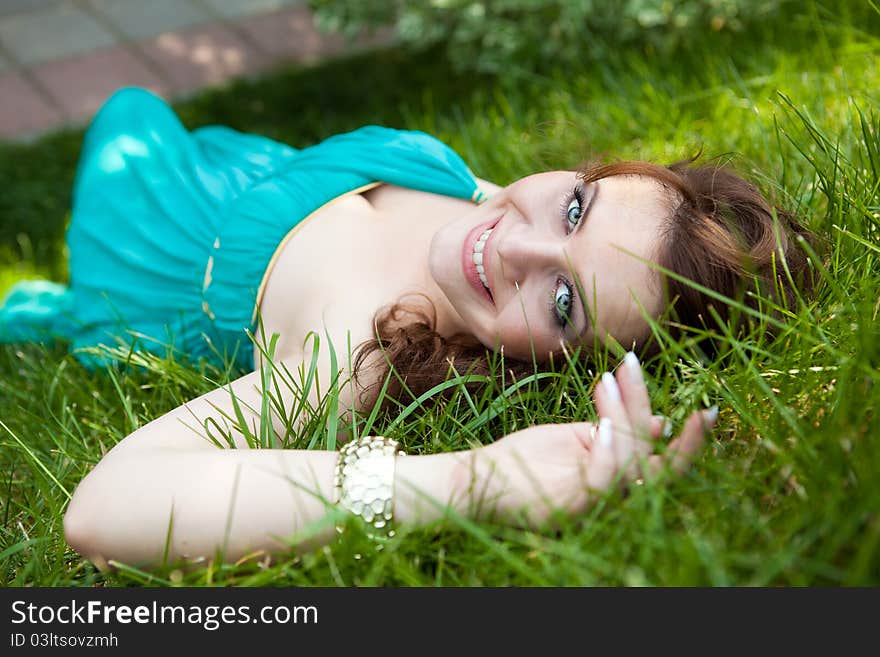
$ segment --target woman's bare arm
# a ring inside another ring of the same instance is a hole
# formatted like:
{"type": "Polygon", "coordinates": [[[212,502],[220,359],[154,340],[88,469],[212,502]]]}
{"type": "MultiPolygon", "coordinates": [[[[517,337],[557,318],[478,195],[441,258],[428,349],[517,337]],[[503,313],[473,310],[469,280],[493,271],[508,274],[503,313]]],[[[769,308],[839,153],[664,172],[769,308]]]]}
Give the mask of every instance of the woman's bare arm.
{"type": "MultiPolygon", "coordinates": [[[[254,372],[185,404],[133,432],[112,449],[78,485],[64,518],[65,536],[72,547],[101,566],[113,560],[129,563],[151,564],[180,557],[189,559],[212,558],[219,549],[227,560],[235,560],[254,552],[272,553],[286,549],[295,535],[306,546],[324,543],[333,536],[333,474],[337,452],[318,450],[251,449],[242,432],[223,416],[236,417],[231,400],[234,394],[251,432],[259,434],[261,397],[260,372],[254,372]],[[205,420],[211,417],[227,431],[237,449],[222,449],[206,437],[205,420]]],[[[417,481],[430,499],[446,502],[455,461],[448,454],[428,457],[409,457],[398,469],[401,482],[417,481]]],[[[397,516],[407,522],[429,521],[438,515],[437,505],[425,505],[403,493],[398,502],[397,516]]],[[[275,435],[283,429],[284,421],[273,414],[275,435]]],[[[291,392],[284,400],[286,407],[295,402],[291,392]]]]}
{"type": "MultiPolygon", "coordinates": [[[[180,558],[196,561],[211,559],[220,551],[224,560],[232,562],[251,554],[259,556],[286,551],[294,546],[305,549],[326,543],[335,535],[334,525],[340,516],[334,512],[333,476],[337,452],[310,450],[247,449],[171,450],[163,448],[115,455],[104,459],[78,487],[64,520],[66,538],[73,548],[100,566],[111,560],[133,564],[150,565],[180,558]]],[[[450,454],[398,458],[397,484],[407,487],[405,482],[418,483],[419,494],[403,492],[397,496],[395,512],[399,522],[412,525],[438,518],[451,492],[457,460],[450,454]]]]}
{"type": "MultiPolygon", "coordinates": [[[[331,451],[266,449],[220,449],[180,422],[181,417],[211,413],[229,403],[229,390],[216,390],[168,413],[131,434],[105,456],[77,488],[63,521],[68,543],[99,566],[112,560],[147,566],[182,557],[191,560],[212,559],[219,551],[225,561],[324,544],[333,537],[337,516],[333,478],[337,454],[331,451]]],[[[595,491],[653,473],[667,463],[682,471],[701,446],[705,430],[715,421],[712,413],[694,413],[666,455],[653,454],[661,427],[652,419],[644,382],[624,366],[617,394],[609,394],[603,385],[597,386],[595,403],[607,422],[597,436],[589,422],[536,426],[511,434],[485,447],[445,454],[397,457],[394,491],[395,521],[409,526],[430,522],[451,511],[467,517],[494,516],[539,527],[558,508],[574,514],[584,509],[595,491]]],[[[257,373],[232,383],[232,392],[247,398],[259,397],[257,373]]]]}

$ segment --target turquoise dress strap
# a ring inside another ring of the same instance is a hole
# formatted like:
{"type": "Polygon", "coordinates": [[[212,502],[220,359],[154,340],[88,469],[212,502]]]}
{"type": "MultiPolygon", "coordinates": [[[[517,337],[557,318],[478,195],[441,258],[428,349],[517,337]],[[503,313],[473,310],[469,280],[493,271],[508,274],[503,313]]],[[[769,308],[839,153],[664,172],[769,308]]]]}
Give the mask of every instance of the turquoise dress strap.
{"type": "Polygon", "coordinates": [[[171,353],[252,368],[252,347],[244,331],[254,329],[261,288],[275,252],[301,221],[332,200],[379,182],[481,202],[484,198],[475,177],[458,153],[427,133],[370,125],[300,149],[267,138],[216,125],[187,131],[168,104],[148,91],[129,87],[114,94],[96,115],[86,134],[74,184],[73,206],[67,240],[70,256],[70,286],[32,280],[17,284],[0,306],[0,342],[66,339],[79,358],[90,365],[103,363],[94,347],[102,344],[129,346],[159,354],[171,353]]]}

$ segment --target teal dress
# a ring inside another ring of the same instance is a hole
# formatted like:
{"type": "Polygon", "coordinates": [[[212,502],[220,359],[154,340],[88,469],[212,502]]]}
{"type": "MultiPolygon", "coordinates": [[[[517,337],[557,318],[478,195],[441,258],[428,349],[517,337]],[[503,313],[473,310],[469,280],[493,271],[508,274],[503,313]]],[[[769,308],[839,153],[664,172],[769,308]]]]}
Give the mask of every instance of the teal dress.
{"type": "Polygon", "coordinates": [[[105,364],[97,345],[125,346],[161,355],[171,354],[252,369],[253,347],[245,331],[255,331],[260,297],[275,254],[301,221],[334,199],[384,183],[480,202],[485,199],[473,174],[456,152],[435,138],[422,132],[367,126],[300,150],[267,138],[212,125],[188,132],[165,101],[145,90],[129,87],[114,94],[97,114],[87,132],[75,178],[71,219],[68,234],[70,285],[28,280],[16,284],[0,306],[0,342],[67,340],[74,355],[89,365],[105,364]]]}

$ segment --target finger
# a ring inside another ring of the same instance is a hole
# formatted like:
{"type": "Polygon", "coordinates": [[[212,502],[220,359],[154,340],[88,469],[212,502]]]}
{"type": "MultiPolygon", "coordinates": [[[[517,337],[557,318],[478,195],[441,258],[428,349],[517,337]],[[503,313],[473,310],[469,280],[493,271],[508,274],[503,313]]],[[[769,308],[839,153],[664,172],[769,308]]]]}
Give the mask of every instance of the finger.
{"type": "Polygon", "coordinates": [[[704,440],[704,432],[702,423],[699,413],[694,413],[689,418],[680,436],[670,443],[663,460],[672,470],[680,474],[687,470],[694,457],[701,447],[704,440]]]}
{"type": "Polygon", "coordinates": [[[597,386],[596,397],[597,407],[600,417],[606,417],[611,420],[614,432],[613,446],[617,467],[624,469],[624,476],[629,480],[637,478],[639,474],[639,466],[635,448],[635,438],[617,381],[611,373],[605,372],[597,386]]]}
{"type": "Polygon", "coordinates": [[[599,491],[606,491],[615,478],[617,467],[614,448],[614,439],[613,424],[609,418],[605,417],[600,420],[596,439],[593,444],[589,464],[587,470],[587,484],[589,488],[599,491]]]}
{"type": "Polygon", "coordinates": [[[652,415],[649,424],[649,435],[654,440],[667,439],[672,436],[673,427],[672,422],[668,417],[661,415],[652,415]]]}
{"type": "Polygon", "coordinates": [[[587,450],[591,450],[596,440],[598,427],[596,423],[590,422],[575,422],[564,425],[573,430],[578,441],[587,450]]]}
{"type": "Polygon", "coordinates": [[[679,474],[686,471],[693,459],[702,447],[706,436],[717,420],[717,407],[692,413],[686,422],[681,434],[671,442],[664,455],[655,455],[650,458],[651,470],[655,474],[664,467],[668,466],[679,474]]]}
{"type": "Polygon", "coordinates": [[[635,447],[640,454],[647,456],[652,450],[652,443],[650,439],[651,405],[641,366],[635,354],[631,351],[625,355],[623,364],[618,370],[616,378],[631,427],[635,433],[635,447]]]}

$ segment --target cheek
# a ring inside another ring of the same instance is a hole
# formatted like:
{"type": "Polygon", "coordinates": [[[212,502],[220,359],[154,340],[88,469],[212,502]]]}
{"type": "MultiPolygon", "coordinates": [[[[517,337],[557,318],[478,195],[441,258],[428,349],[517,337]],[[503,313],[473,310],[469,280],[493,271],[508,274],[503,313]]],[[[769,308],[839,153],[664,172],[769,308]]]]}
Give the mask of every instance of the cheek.
{"type": "Polygon", "coordinates": [[[460,250],[463,237],[459,237],[459,232],[455,230],[453,226],[445,226],[433,235],[429,248],[427,261],[429,272],[433,278],[445,292],[449,292],[455,285],[460,275],[460,250]]]}
{"type": "Polygon", "coordinates": [[[650,272],[645,268],[630,265],[634,273],[629,277],[599,290],[597,309],[600,333],[608,332],[625,347],[629,348],[633,342],[640,343],[650,336],[650,328],[645,315],[656,319],[660,315],[663,308],[660,295],[657,291],[660,282],[649,281],[650,272]]]}
{"type": "Polygon", "coordinates": [[[547,331],[547,321],[539,316],[533,317],[535,310],[528,318],[524,315],[523,308],[518,305],[515,312],[506,311],[499,317],[495,327],[497,342],[504,345],[505,355],[514,358],[531,361],[534,355],[540,361],[545,361],[550,352],[557,351],[560,347],[560,336],[547,331]]]}

